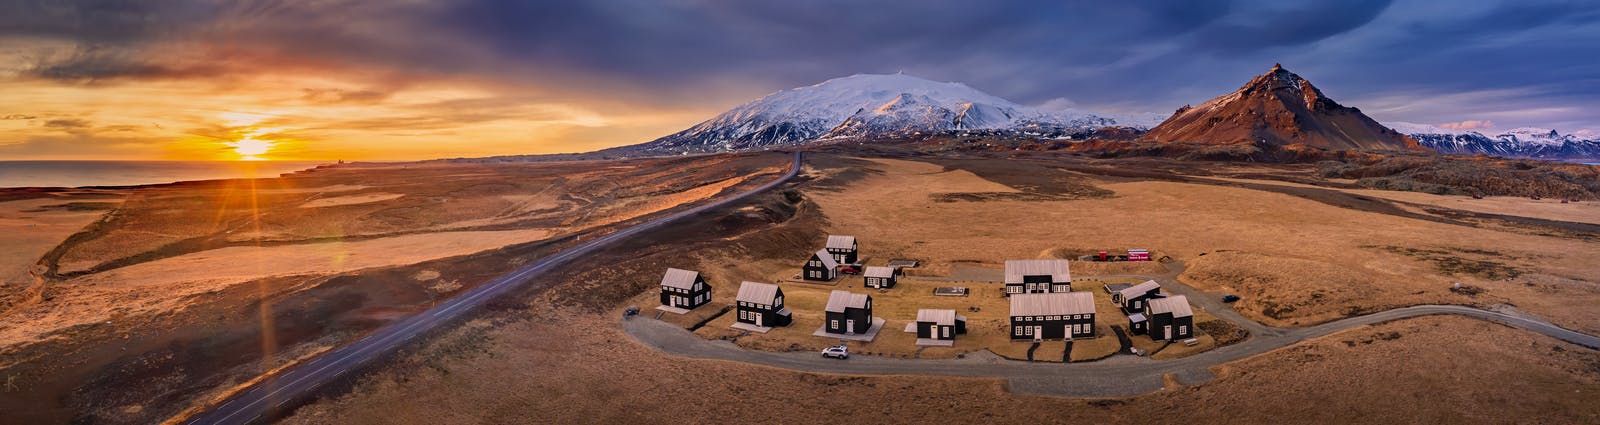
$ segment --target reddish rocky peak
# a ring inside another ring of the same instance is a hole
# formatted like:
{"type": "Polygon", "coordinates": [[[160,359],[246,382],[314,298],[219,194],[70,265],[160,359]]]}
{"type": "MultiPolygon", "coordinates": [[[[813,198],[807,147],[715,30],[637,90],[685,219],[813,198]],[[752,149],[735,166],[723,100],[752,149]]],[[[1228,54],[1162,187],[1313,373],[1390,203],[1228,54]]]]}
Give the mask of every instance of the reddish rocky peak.
{"type": "Polygon", "coordinates": [[[1145,138],[1153,141],[1222,144],[1245,143],[1266,143],[1280,145],[1303,145],[1337,150],[1352,149],[1387,149],[1406,150],[1418,148],[1416,142],[1385,127],[1355,109],[1340,105],[1302,77],[1286,69],[1280,64],[1275,64],[1267,73],[1252,78],[1235,92],[1217,97],[1197,106],[1180,108],[1173,116],[1147,133],[1145,138]]]}

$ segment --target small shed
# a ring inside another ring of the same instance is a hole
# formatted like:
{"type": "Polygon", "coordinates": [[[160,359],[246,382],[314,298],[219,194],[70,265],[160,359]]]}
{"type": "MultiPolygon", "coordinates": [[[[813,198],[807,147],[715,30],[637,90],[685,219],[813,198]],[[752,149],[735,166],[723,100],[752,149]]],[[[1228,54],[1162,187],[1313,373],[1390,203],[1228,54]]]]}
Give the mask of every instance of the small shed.
{"type": "Polygon", "coordinates": [[[1028,293],[1012,295],[1010,299],[1010,326],[1012,340],[1053,340],[1091,337],[1095,335],[1095,310],[1092,292],[1066,292],[1064,293],[1028,293]]]}
{"type": "Polygon", "coordinates": [[[855,264],[858,260],[858,245],[855,236],[835,235],[830,235],[825,245],[825,250],[829,253],[834,256],[836,262],[843,264],[855,264]]]}
{"type": "Polygon", "coordinates": [[[1159,283],[1153,280],[1148,280],[1139,284],[1126,288],[1124,288],[1112,294],[1112,301],[1120,306],[1124,313],[1128,314],[1142,312],[1144,301],[1148,299],[1161,296],[1161,288],[1159,283]]]}
{"type": "Polygon", "coordinates": [[[958,314],[953,309],[919,309],[915,323],[917,338],[922,339],[945,340],[954,340],[956,335],[966,333],[966,317],[958,314]]]}
{"type": "Polygon", "coordinates": [[[1174,341],[1192,338],[1194,329],[1193,316],[1193,311],[1185,296],[1180,295],[1163,298],[1148,299],[1144,312],[1148,322],[1148,333],[1152,340],[1163,340],[1174,341]]]}
{"type": "Polygon", "coordinates": [[[710,285],[706,283],[702,275],[696,271],[668,268],[665,273],[660,283],[660,301],[662,305],[681,309],[690,310],[710,302],[712,289],[710,285]]]}
{"type": "Polygon", "coordinates": [[[896,285],[897,269],[892,267],[876,266],[869,266],[865,268],[863,275],[864,286],[873,288],[884,289],[892,288],[896,285]]]}
{"type": "Polygon", "coordinates": [[[834,279],[839,268],[839,264],[832,255],[825,250],[818,250],[808,259],[802,269],[802,278],[806,280],[821,281],[830,281],[834,279]]]}
{"type": "Polygon", "coordinates": [[[1032,259],[1030,260],[1006,260],[1005,265],[1004,278],[1005,290],[1008,295],[1031,293],[1065,293],[1071,291],[1071,284],[1070,267],[1067,259],[1032,259]]]}
{"type": "Polygon", "coordinates": [[[750,324],[759,327],[769,327],[786,326],[792,322],[792,312],[785,306],[783,292],[778,285],[766,283],[743,281],[739,289],[735,304],[738,322],[750,324]]]}
{"type": "Polygon", "coordinates": [[[868,332],[872,325],[872,299],[870,295],[837,290],[831,292],[825,308],[825,329],[827,333],[844,334],[863,334],[868,332]]]}

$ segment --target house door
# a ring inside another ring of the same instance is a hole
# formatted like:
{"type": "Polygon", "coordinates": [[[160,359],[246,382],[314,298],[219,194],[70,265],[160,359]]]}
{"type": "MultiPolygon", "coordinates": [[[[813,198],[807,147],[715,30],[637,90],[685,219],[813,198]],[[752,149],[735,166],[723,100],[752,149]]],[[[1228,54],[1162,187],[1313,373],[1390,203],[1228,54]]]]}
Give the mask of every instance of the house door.
{"type": "Polygon", "coordinates": [[[1042,326],[1033,326],[1032,331],[1036,341],[1041,341],[1043,338],[1042,330],[1042,326]]]}
{"type": "Polygon", "coordinates": [[[755,320],[754,321],[756,326],[761,327],[759,326],[763,326],[763,322],[764,314],[759,313],[755,313],[754,316],[755,316],[755,320]]]}
{"type": "Polygon", "coordinates": [[[1172,339],[1172,325],[1165,325],[1163,328],[1163,339],[1168,339],[1168,340],[1172,339]]]}
{"type": "Polygon", "coordinates": [[[854,334],[854,319],[847,319],[846,324],[846,333],[854,334]]]}

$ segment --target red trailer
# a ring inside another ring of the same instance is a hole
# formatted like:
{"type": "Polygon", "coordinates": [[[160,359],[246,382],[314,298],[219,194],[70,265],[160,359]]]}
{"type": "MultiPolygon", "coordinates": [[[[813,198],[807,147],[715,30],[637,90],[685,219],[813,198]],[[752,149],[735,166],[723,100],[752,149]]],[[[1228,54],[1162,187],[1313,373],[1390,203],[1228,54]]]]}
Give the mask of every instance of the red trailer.
{"type": "Polygon", "coordinates": [[[1148,250],[1144,249],[1128,249],[1128,261],[1151,261],[1150,254],[1148,250]]]}

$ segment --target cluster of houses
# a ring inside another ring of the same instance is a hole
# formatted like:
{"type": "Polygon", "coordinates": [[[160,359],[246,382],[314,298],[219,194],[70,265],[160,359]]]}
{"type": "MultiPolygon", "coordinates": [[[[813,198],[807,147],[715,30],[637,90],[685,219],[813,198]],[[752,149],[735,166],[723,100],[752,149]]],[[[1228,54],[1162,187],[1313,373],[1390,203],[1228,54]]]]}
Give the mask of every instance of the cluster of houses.
{"type": "MultiPolygon", "coordinates": [[[[1073,291],[1069,261],[1062,259],[1006,260],[1004,274],[1004,290],[1010,302],[1009,325],[1012,340],[1023,341],[1064,340],[1095,337],[1096,310],[1093,292],[1073,291]]],[[[1184,296],[1166,296],[1154,280],[1135,285],[1106,286],[1113,300],[1128,318],[1130,331],[1158,340],[1176,341],[1193,337],[1193,312],[1184,296]]],[[[870,294],[833,290],[824,309],[824,323],[813,335],[864,341],[871,341],[885,321],[873,315],[873,299],[870,294]]],[[[740,286],[734,303],[736,318],[733,328],[763,333],[792,323],[792,312],[785,306],[782,288],[775,284],[745,281],[740,286]]],[[[711,287],[699,272],[669,268],[661,280],[661,310],[683,314],[711,301],[711,287]]],[[[801,279],[815,281],[830,281],[836,278],[844,266],[859,269],[859,246],[854,236],[830,235],[823,249],[813,253],[802,268],[801,279]]],[[[915,332],[918,345],[950,346],[957,335],[966,333],[966,318],[949,309],[919,309],[915,321],[906,325],[905,332],[915,332]]],[[[898,267],[871,266],[861,270],[864,286],[879,289],[893,289],[901,273],[898,267]]]]}

